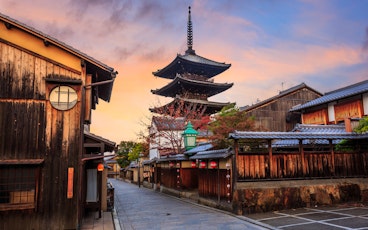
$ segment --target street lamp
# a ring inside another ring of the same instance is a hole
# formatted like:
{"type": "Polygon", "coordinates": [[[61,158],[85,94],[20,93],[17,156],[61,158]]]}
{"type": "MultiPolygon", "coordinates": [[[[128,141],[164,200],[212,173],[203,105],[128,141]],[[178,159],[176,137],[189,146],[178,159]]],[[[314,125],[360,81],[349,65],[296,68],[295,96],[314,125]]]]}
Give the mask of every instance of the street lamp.
{"type": "Polygon", "coordinates": [[[141,183],[140,174],[140,158],[144,156],[142,153],[140,153],[138,159],[138,185],[140,188],[140,181],[141,183]]]}
{"type": "Polygon", "coordinates": [[[199,133],[195,130],[194,130],[192,125],[190,121],[189,121],[182,135],[183,135],[184,139],[184,144],[186,151],[187,151],[195,147],[196,145],[196,138],[198,134],[199,133]]]}

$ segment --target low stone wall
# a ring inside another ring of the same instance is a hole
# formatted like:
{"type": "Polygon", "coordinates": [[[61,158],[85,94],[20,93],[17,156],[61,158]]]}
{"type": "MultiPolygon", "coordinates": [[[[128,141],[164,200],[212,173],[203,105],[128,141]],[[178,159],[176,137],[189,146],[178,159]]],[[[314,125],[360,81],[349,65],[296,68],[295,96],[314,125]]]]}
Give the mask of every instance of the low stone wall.
{"type": "Polygon", "coordinates": [[[347,202],[368,202],[368,178],[349,178],[347,179],[330,179],[308,180],[277,181],[245,182],[237,183],[235,190],[234,188],[233,205],[233,209],[236,214],[242,215],[251,213],[264,212],[294,208],[309,207],[319,205],[329,205],[347,202]]]}

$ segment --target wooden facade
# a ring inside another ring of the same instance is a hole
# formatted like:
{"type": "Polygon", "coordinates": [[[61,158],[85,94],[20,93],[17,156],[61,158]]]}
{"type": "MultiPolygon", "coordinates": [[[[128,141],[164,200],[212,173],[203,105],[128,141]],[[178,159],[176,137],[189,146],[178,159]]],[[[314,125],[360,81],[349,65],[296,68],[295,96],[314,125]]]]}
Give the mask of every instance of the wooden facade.
{"type": "Polygon", "coordinates": [[[300,144],[296,148],[279,150],[271,147],[254,151],[239,151],[236,156],[238,181],[280,180],[287,179],[305,179],[334,178],[357,177],[366,177],[368,174],[367,164],[368,166],[368,148],[362,140],[361,144],[362,150],[352,151],[337,151],[331,141],[331,144],[326,146],[311,146],[300,144]]]}
{"type": "Polygon", "coordinates": [[[245,112],[251,117],[255,118],[255,126],[257,130],[264,131],[289,131],[293,129],[296,124],[301,122],[300,114],[290,113],[288,112],[292,107],[297,105],[302,104],[315,99],[321,97],[322,94],[303,83],[301,84],[286,90],[282,91],[277,95],[248,107],[240,108],[245,112]]]}
{"type": "Polygon", "coordinates": [[[75,229],[80,226],[83,213],[83,196],[84,172],[82,167],[84,124],[89,124],[90,111],[86,112],[86,108],[94,108],[98,97],[108,101],[110,97],[112,84],[94,88],[101,95],[93,95],[86,84],[87,79],[92,83],[96,82],[98,71],[104,80],[109,80],[112,76],[113,69],[102,64],[68,46],[6,16],[0,14],[0,171],[0,229],[24,229],[24,225],[31,229],[75,229]],[[60,95],[55,104],[53,93],[60,95]]]}
{"type": "Polygon", "coordinates": [[[155,167],[154,170],[159,172],[153,183],[158,184],[167,188],[175,190],[179,192],[192,191],[198,191],[198,195],[203,198],[216,199],[219,203],[221,200],[230,201],[232,196],[232,176],[233,178],[232,169],[232,152],[228,150],[214,150],[212,151],[207,151],[201,152],[201,154],[190,157],[184,157],[182,156],[175,159],[163,159],[157,161],[160,162],[159,167],[155,167]]]}
{"type": "Polygon", "coordinates": [[[368,81],[365,80],[327,93],[323,96],[317,100],[313,100],[307,103],[296,106],[289,110],[293,113],[298,113],[302,114],[302,123],[305,124],[324,124],[322,125],[345,123],[346,119],[361,118],[368,115],[368,81]]]}

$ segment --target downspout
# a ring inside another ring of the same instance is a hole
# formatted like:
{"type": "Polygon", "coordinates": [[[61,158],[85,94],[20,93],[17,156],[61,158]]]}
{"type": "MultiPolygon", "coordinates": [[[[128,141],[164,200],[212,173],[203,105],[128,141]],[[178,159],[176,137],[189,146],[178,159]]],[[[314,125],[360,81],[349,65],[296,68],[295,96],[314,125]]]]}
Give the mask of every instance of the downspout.
{"type": "Polygon", "coordinates": [[[93,86],[103,85],[106,84],[113,83],[116,77],[117,72],[115,72],[111,73],[111,75],[112,79],[98,82],[92,83],[88,85],[85,85],[84,88],[89,88],[93,86]]]}

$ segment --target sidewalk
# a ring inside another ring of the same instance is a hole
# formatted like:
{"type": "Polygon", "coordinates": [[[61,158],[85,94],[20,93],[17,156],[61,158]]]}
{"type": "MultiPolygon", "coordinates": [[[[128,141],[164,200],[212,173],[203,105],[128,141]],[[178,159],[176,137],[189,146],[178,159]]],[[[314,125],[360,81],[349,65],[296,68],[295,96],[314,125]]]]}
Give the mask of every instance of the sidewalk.
{"type": "Polygon", "coordinates": [[[101,214],[101,218],[99,218],[99,213],[97,212],[92,212],[88,214],[84,217],[82,225],[80,229],[83,230],[120,230],[120,226],[116,217],[115,213],[115,209],[111,212],[102,212],[101,214]]]}

